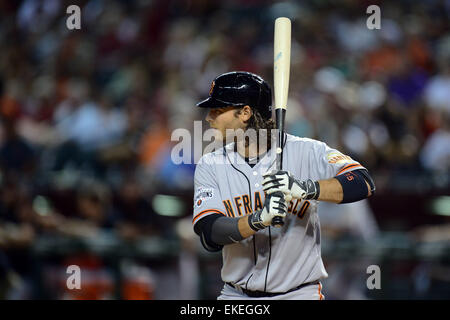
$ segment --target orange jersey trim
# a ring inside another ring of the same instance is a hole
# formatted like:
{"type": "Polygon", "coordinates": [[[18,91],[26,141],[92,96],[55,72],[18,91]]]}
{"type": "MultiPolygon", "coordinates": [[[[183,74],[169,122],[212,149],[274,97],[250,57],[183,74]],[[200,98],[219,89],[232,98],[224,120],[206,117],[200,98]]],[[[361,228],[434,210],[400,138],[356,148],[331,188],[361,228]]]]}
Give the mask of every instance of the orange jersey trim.
{"type": "Polygon", "coordinates": [[[341,174],[345,172],[351,170],[349,169],[360,168],[365,168],[362,165],[358,164],[349,164],[351,165],[344,166],[336,175],[336,176],[341,174]]]}
{"type": "Polygon", "coordinates": [[[221,214],[225,216],[226,216],[226,214],[219,210],[215,209],[208,209],[201,212],[194,217],[193,220],[192,224],[195,224],[200,218],[209,213],[216,213],[221,214]]]}
{"type": "Polygon", "coordinates": [[[318,285],[319,286],[318,291],[319,296],[319,300],[323,300],[324,297],[323,296],[321,292],[322,287],[320,281],[318,285]]]}

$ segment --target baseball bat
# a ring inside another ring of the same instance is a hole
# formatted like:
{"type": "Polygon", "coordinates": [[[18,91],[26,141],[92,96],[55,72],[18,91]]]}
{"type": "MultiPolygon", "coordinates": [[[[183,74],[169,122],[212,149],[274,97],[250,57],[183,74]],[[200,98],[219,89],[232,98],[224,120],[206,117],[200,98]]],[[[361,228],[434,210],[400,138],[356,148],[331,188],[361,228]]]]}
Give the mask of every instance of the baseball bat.
{"type": "MultiPolygon", "coordinates": [[[[291,47],[291,22],[289,18],[283,17],[275,19],[274,44],[274,91],[276,126],[278,130],[276,149],[276,170],[282,170],[284,136],[284,127],[287,105],[287,101],[289,85],[290,63],[291,47]]],[[[284,225],[284,220],[280,217],[275,217],[272,221],[272,225],[276,227],[280,227],[284,225]]]]}

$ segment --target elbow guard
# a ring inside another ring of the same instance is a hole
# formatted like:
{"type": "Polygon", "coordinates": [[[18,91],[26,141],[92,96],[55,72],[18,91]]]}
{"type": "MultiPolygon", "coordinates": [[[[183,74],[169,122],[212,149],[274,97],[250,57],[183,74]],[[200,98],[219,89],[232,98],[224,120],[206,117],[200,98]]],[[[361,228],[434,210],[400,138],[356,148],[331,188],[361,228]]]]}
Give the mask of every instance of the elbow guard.
{"type": "Polygon", "coordinates": [[[367,198],[369,194],[369,191],[365,182],[369,185],[372,195],[375,191],[375,187],[374,183],[367,170],[363,169],[355,170],[335,177],[340,183],[342,187],[343,191],[343,199],[341,203],[349,203],[358,201],[367,198]]]}
{"type": "Polygon", "coordinates": [[[369,184],[371,194],[373,195],[375,192],[376,188],[373,180],[371,176],[370,176],[368,171],[364,169],[359,169],[361,170],[355,170],[364,177],[365,181],[369,184]]]}
{"type": "Polygon", "coordinates": [[[213,223],[219,218],[223,216],[219,214],[213,214],[199,220],[194,227],[194,232],[198,235],[203,246],[207,251],[214,252],[219,251],[224,247],[221,245],[219,245],[212,240],[212,229],[213,223]]]}

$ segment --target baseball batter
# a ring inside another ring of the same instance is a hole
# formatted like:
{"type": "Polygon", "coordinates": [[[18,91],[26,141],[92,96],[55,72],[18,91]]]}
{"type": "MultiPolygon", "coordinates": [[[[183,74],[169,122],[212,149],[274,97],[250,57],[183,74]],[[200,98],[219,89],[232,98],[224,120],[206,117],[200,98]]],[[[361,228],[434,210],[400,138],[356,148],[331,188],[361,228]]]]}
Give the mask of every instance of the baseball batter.
{"type": "Polygon", "coordinates": [[[327,201],[337,203],[347,203],[361,200],[373,194],[375,186],[368,172],[360,163],[319,141],[285,134],[283,150],[283,171],[275,171],[275,140],[266,131],[274,128],[271,109],[272,99],[270,86],[259,76],[246,72],[230,72],[219,76],[213,81],[209,97],[196,106],[210,109],[206,119],[224,141],[229,141],[230,132],[240,129],[247,131],[251,129],[263,134],[264,140],[236,138],[219,150],[204,155],[196,166],[193,222],[194,230],[199,236],[202,244],[209,252],[222,250],[223,262],[221,277],[225,284],[218,299],[324,299],[320,280],[328,276],[322,261],[319,217],[317,211],[317,201],[327,201]],[[284,218],[284,226],[276,228],[271,225],[272,219],[277,216],[284,218]]]}

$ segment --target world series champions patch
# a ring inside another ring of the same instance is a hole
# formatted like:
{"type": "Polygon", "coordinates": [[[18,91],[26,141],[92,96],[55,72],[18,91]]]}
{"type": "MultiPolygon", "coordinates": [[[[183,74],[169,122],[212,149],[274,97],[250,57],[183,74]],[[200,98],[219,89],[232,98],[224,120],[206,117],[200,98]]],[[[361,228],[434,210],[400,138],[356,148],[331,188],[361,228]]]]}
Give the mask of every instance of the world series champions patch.
{"type": "Polygon", "coordinates": [[[213,198],[214,194],[214,192],[212,188],[198,188],[195,194],[194,199],[194,208],[196,209],[200,207],[209,199],[213,198]]]}

